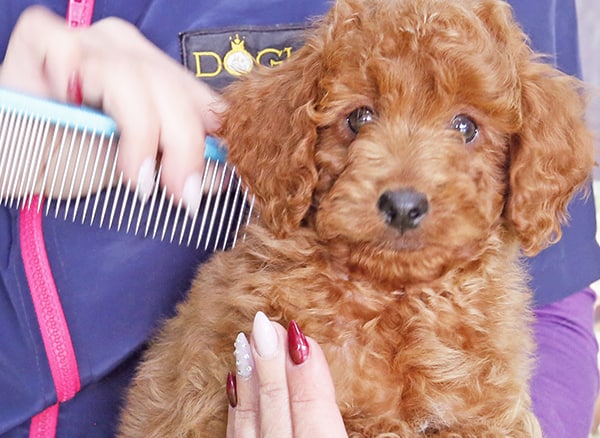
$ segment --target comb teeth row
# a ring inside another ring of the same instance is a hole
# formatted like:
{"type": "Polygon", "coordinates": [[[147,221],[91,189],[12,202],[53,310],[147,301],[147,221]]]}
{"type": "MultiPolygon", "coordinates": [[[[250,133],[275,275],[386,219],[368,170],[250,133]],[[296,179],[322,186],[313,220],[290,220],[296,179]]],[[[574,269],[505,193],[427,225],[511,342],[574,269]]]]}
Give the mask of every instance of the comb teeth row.
{"type": "Polygon", "coordinates": [[[208,141],[201,190],[204,195],[199,208],[194,213],[175,200],[165,187],[160,185],[161,165],[156,171],[152,194],[145,200],[140,199],[138,192],[117,168],[118,154],[118,139],[114,122],[106,116],[97,112],[0,90],[0,204],[10,208],[34,208],[54,217],[151,238],[213,251],[235,246],[240,231],[251,219],[255,198],[250,196],[233,167],[226,163],[214,140],[208,141]],[[43,204],[41,196],[34,195],[43,192],[51,201],[43,204]]]}

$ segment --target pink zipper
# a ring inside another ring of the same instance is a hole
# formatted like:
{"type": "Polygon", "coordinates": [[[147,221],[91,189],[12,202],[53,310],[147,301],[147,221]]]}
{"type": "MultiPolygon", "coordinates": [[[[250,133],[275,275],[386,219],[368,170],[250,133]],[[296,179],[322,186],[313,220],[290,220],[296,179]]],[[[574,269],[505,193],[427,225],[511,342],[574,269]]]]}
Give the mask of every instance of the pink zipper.
{"type": "MultiPolygon", "coordinates": [[[[52,274],[45,247],[42,224],[42,214],[35,208],[23,208],[20,213],[20,241],[23,264],[47,357],[57,396],[57,404],[47,409],[32,419],[30,431],[30,438],[37,437],[55,437],[58,412],[58,404],[69,400],[80,390],[80,377],[76,358],[69,330],[60,299],[52,274]]],[[[37,205],[38,200],[34,198],[33,205],[37,205]]]]}
{"type": "Polygon", "coordinates": [[[67,14],[67,22],[69,26],[74,28],[81,27],[86,27],[91,25],[94,6],[94,0],[70,0],[68,9],[67,14]]]}
{"type": "MultiPolygon", "coordinates": [[[[23,263],[46,353],[57,396],[57,403],[47,408],[32,418],[29,431],[29,438],[55,438],[57,429],[59,410],[59,405],[73,398],[80,389],[80,377],[76,358],[68,326],[49,263],[44,242],[41,209],[25,208],[20,211],[20,240],[23,263]]],[[[66,19],[69,27],[75,28],[89,26],[92,21],[94,0],[69,0],[66,19]]],[[[36,196],[31,205],[38,205],[38,196],[36,196]]]]}

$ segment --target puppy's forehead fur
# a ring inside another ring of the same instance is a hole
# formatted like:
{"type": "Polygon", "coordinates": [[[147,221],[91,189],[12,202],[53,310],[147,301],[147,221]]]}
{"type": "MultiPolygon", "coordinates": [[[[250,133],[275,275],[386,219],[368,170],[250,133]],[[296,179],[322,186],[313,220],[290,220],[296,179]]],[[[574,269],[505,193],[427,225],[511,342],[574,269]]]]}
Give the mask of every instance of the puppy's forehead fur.
{"type": "Polygon", "coordinates": [[[319,84],[323,92],[320,104],[326,107],[334,107],[339,99],[346,100],[353,94],[366,95],[379,100],[372,105],[394,102],[405,104],[405,112],[420,117],[431,117],[423,112],[434,106],[450,106],[457,102],[475,107],[485,106],[486,112],[495,117],[497,123],[505,122],[505,130],[516,130],[520,122],[520,91],[515,42],[526,45],[525,36],[512,21],[505,20],[510,15],[508,5],[499,2],[479,1],[452,2],[446,1],[417,1],[411,0],[363,1],[352,0],[338,3],[321,29],[327,36],[318,33],[312,45],[324,44],[320,51],[323,72],[319,84]],[[428,101],[432,106],[422,104],[428,101]]]}

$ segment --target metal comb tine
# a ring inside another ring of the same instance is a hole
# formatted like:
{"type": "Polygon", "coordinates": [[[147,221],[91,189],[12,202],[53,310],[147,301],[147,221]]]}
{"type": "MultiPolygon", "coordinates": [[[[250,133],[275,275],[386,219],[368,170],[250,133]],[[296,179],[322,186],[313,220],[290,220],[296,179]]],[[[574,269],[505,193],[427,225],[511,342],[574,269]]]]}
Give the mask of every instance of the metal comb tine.
{"type": "Polygon", "coordinates": [[[163,225],[163,227],[160,239],[162,241],[164,241],[164,237],[165,237],[169,222],[169,220],[173,206],[174,200],[174,196],[172,193],[169,197],[169,202],[168,200],[167,208],[163,225]]]}
{"type": "Polygon", "coordinates": [[[200,210],[199,206],[194,213],[192,217],[192,221],[190,227],[186,244],[188,247],[191,243],[193,235],[193,231],[195,230],[197,219],[199,215],[200,210]]]}
{"type": "Polygon", "coordinates": [[[15,123],[17,126],[17,131],[20,124],[20,118],[15,112],[9,123],[9,129],[7,135],[8,153],[6,159],[6,175],[2,183],[2,187],[0,189],[0,198],[5,200],[4,202],[6,205],[7,201],[8,189],[7,185],[9,184],[10,178],[12,174],[11,169],[11,165],[13,161],[13,157],[15,154],[15,138],[18,134],[17,135],[13,134],[15,127],[15,123]]]}
{"type": "Polygon", "coordinates": [[[43,151],[42,140],[47,132],[48,125],[46,117],[41,116],[39,119],[39,128],[36,134],[35,142],[33,145],[33,152],[31,158],[31,165],[29,168],[29,172],[26,179],[26,184],[24,188],[24,194],[22,200],[21,208],[30,208],[31,200],[35,192],[39,169],[38,164],[43,151]]]}
{"type": "Polygon", "coordinates": [[[18,163],[12,190],[11,191],[10,207],[12,208],[15,201],[19,204],[19,198],[21,197],[25,178],[27,173],[27,167],[30,162],[30,158],[32,147],[31,142],[32,132],[35,128],[36,124],[36,118],[33,114],[28,116],[28,120],[25,129],[25,135],[20,143],[22,149],[20,155],[19,163],[18,163]]]}
{"type": "Polygon", "coordinates": [[[2,128],[0,132],[0,146],[2,147],[0,150],[1,154],[0,161],[0,203],[4,204],[5,200],[2,196],[2,187],[7,179],[9,170],[7,165],[8,157],[10,152],[10,148],[6,146],[7,142],[8,131],[10,131],[11,120],[13,119],[14,110],[2,108],[2,128]]]}
{"type": "MultiPolygon", "coordinates": [[[[27,208],[31,208],[32,202],[36,193],[36,189],[38,180],[41,174],[44,152],[46,150],[46,146],[49,132],[52,125],[50,119],[46,119],[44,125],[44,131],[40,142],[39,151],[37,155],[34,173],[34,177],[30,189],[30,196],[27,208]]],[[[41,200],[43,192],[43,187],[42,185],[39,197],[41,200]]],[[[39,212],[39,206],[38,209],[39,212]]]]}
{"type": "Polygon", "coordinates": [[[18,119],[17,125],[12,137],[11,146],[12,152],[10,160],[9,158],[10,171],[4,196],[6,197],[8,206],[12,208],[12,204],[14,197],[14,184],[18,171],[19,159],[23,150],[20,146],[23,142],[23,135],[25,131],[25,121],[29,118],[21,113],[21,114],[17,117],[18,119]]]}
{"type": "Polygon", "coordinates": [[[12,142],[12,134],[16,120],[17,109],[11,109],[7,121],[4,125],[2,136],[3,151],[2,160],[0,163],[0,171],[3,176],[2,184],[0,186],[0,198],[4,204],[6,200],[3,196],[5,185],[8,184],[8,180],[10,171],[9,162],[13,152],[10,146],[12,142]]]}
{"type": "MultiPolygon", "coordinates": [[[[53,156],[54,150],[56,148],[56,144],[58,136],[59,129],[53,124],[52,135],[52,139],[49,148],[48,159],[53,156]]],[[[51,168],[50,163],[47,163],[42,180],[42,186],[41,184],[40,194],[46,194],[46,186],[50,173],[51,168]]],[[[41,208],[42,202],[44,198],[43,196],[39,196],[38,200],[37,211],[39,212],[41,208]]]]}
{"type": "MultiPolygon", "coordinates": [[[[213,166],[212,176],[211,176],[205,203],[204,210],[202,216],[198,238],[196,245],[196,249],[200,247],[200,243],[203,235],[211,205],[213,191],[214,189],[214,183],[216,176],[217,167],[213,166]]],[[[209,170],[211,168],[212,160],[207,159],[206,166],[209,170]]]]}
{"type": "MultiPolygon", "coordinates": [[[[216,171],[215,176],[218,175],[219,168],[222,170],[220,179],[216,193],[216,197],[212,211],[211,218],[204,247],[204,250],[207,250],[210,240],[218,212],[217,206],[218,206],[221,198],[223,185],[225,177],[226,171],[225,165],[222,167],[220,163],[216,161],[215,166],[216,171]]],[[[219,235],[215,236],[215,240],[218,240],[218,236],[219,235]]]]}
{"type": "Polygon", "coordinates": [[[193,237],[193,233],[196,227],[197,220],[199,216],[200,212],[200,207],[198,207],[194,213],[192,219],[192,220],[189,231],[188,238],[186,243],[186,247],[190,245],[193,237]]]}
{"type": "Polygon", "coordinates": [[[18,123],[13,134],[10,148],[15,149],[15,150],[9,162],[11,170],[8,178],[6,191],[4,195],[8,201],[8,206],[11,207],[14,199],[15,182],[18,176],[20,160],[24,149],[21,146],[23,142],[23,137],[26,131],[26,125],[30,117],[22,113],[18,117],[18,123]]]}
{"type": "Polygon", "coordinates": [[[182,200],[180,199],[177,206],[172,228],[171,234],[169,242],[171,243],[173,242],[178,223],[179,223],[179,219],[182,208],[182,200]]]}
{"type": "MultiPolygon", "coordinates": [[[[158,196],[159,188],[159,183],[162,171],[162,162],[158,169],[155,183],[149,208],[148,217],[144,233],[145,238],[148,234],[150,227],[154,210],[158,196]]],[[[138,228],[141,221],[141,216],[138,216],[138,223],[137,228],[138,228]]],[[[136,233],[137,235],[137,229],[136,233]]]]}
{"type": "MultiPolygon", "coordinates": [[[[188,206],[186,209],[186,214],[184,218],[184,222],[181,230],[179,242],[178,244],[181,245],[184,237],[187,224],[191,216],[191,222],[187,241],[186,246],[190,245],[193,234],[201,206],[198,206],[192,215],[188,206]]],[[[203,193],[208,172],[208,163],[209,157],[205,163],[201,185],[199,189],[201,193],[203,193]]]]}
{"type": "MultiPolygon", "coordinates": [[[[202,214],[199,209],[196,213],[197,219],[200,219],[200,227],[197,233],[198,235],[197,237],[196,248],[198,248],[203,234],[206,215],[207,215],[207,211],[210,206],[208,195],[205,199],[205,201],[203,210],[202,214]]],[[[209,180],[209,176],[211,167],[212,159],[208,158],[205,163],[203,175],[203,179],[201,185],[201,193],[207,193],[211,190],[206,185],[209,180]]]]}
{"type": "MultiPolygon", "coordinates": [[[[1,127],[0,134],[0,145],[4,145],[5,143],[8,127],[10,123],[10,119],[12,116],[12,111],[2,106],[0,112],[1,127]]],[[[5,170],[4,168],[6,164],[7,158],[9,152],[9,148],[4,146],[1,150],[0,165],[0,176],[3,182],[6,177],[8,176],[4,175],[5,170]]],[[[1,195],[1,190],[0,193],[0,202],[3,202],[1,195]]],[[[0,183],[0,188],[2,185],[0,183]]],[[[5,171],[8,172],[8,170],[5,171]]]]}
{"type": "Polygon", "coordinates": [[[78,188],[73,211],[72,220],[74,222],[79,211],[79,207],[83,192],[83,188],[85,184],[86,179],[88,175],[89,166],[96,134],[96,132],[92,130],[90,137],[83,166],[83,172],[81,176],[80,183],[78,188]]]}
{"type": "Polygon", "coordinates": [[[15,199],[19,199],[19,195],[17,192],[25,164],[25,157],[27,153],[27,149],[29,148],[28,142],[30,137],[31,125],[33,117],[30,115],[24,115],[24,119],[22,120],[20,132],[17,141],[17,146],[18,150],[15,155],[13,165],[12,173],[9,179],[9,186],[7,195],[9,199],[8,205],[11,209],[14,205],[15,199]]]}
{"type": "Polygon", "coordinates": [[[142,200],[139,197],[139,184],[137,184],[132,199],[132,204],[128,218],[126,230],[126,233],[129,233],[132,223],[134,214],[136,207],[137,204],[139,204],[139,211],[142,211],[144,207],[142,200]]]}
{"type": "Polygon", "coordinates": [[[115,175],[118,175],[116,188],[115,186],[113,192],[114,193],[113,198],[112,205],[110,209],[108,228],[109,230],[112,229],[112,225],[113,225],[117,210],[119,205],[119,201],[122,190],[123,178],[123,173],[117,171],[115,166],[115,175]]]}
{"type": "MultiPolygon", "coordinates": [[[[117,231],[120,231],[122,226],[125,211],[129,198],[131,186],[131,179],[128,179],[125,188],[123,196],[123,200],[121,205],[121,209],[117,226],[117,231]]],[[[133,210],[135,206],[135,205],[132,201],[131,210],[133,210]]]]}
{"type": "Polygon", "coordinates": [[[27,152],[27,148],[26,144],[29,139],[29,132],[31,128],[31,124],[32,116],[23,114],[18,135],[16,138],[16,146],[18,150],[15,154],[12,166],[12,170],[9,179],[9,186],[7,196],[9,196],[9,207],[12,208],[15,200],[18,196],[17,190],[19,178],[24,166],[24,157],[27,152]]]}
{"type": "Polygon", "coordinates": [[[187,229],[187,225],[189,221],[191,214],[190,208],[186,206],[184,215],[183,222],[179,236],[178,245],[182,244],[186,229],[187,229]]]}
{"type": "Polygon", "coordinates": [[[152,238],[156,238],[157,233],[162,212],[163,209],[166,196],[166,187],[162,187],[160,201],[159,200],[158,208],[153,231],[152,238]]]}
{"type": "MultiPolygon", "coordinates": [[[[182,244],[186,229],[191,216],[191,212],[188,205],[187,207],[186,205],[182,226],[179,235],[178,245],[182,244]]],[[[193,226],[191,230],[192,232],[193,230],[193,226]]]]}
{"type": "MultiPolygon", "coordinates": [[[[102,153],[106,139],[106,133],[102,132],[98,140],[98,144],[91,175],[90,178],[90,182],[85,199],[81,223],[85,223],[85,221],[90,202],[91,201],[98,170],[98,166],[100,165],[102,153]]],[[[90,223],[91,225],[94,219],[93,216],[95,213],[99,198],[97,195],[92,207],[92,213],[90,223]]],[[[108,149],[102,168],[103,169],[110,152],[110,143],[108,149]]],[[[99,183],[99,187],[102,180],[100,178],[99,183]]],[[[101,174],[102,170],[100,170],[101,174]]]]}
{"type": "MultiPolygon", "coordinates": [[[[58,216],[58,212],[60,204],[64,197],[66,208],[68,211],[68,205],[70,202],[69,196],[65,197],[64,191],[67,183],[67,176],[68,176],[72,158],[77,136],[77,134],[79,127],[75,126],[72,131],[72,135],[68,150],[67,157],[64,169],[60,186],[59,192],[56,203],[56,208],[55,217],[58,216]]],[[[73,181],[77,175],[74,174],[73,173],[73,181]]],[[[65,218],[67,216],[65,213],[65,218]]]]}
{"type": "MultiPolygon", "coordinates": [[[[256,197],[254,195],[250,195],[250,204],[245,218],[244,227],[248,226],[252,218],[254,211],[256,197]]],[[[244,233],[241,240],[245,240],[246,236],[246,232],[244,230],[244,233]]],[[[248,189],[245,190],[249,193],[248,189]]]]}
{"type": "Polygon", "coordinates": [[[18,150],[14,159],[12,173],[9,182],[9,207],[12,208],[14,203],[15,198],[18,198],[18,193],[16,193],[21,173],[23,169],[25,157],[28,148],[27,143],[29,139],[31,126],[32,117],[29,115],[24,115],[21,124],[21,126],[17,141],[17,146],[18,150]]]}
{"type": "Polygon", "coordinates": [[[212,166],[213,166],[212,176],[210,181],[209,190],[207,194],[206,210],[205,210],[208,227],[206,234],[204,249],[206,249],[207,243],[209,242],[211,235],[213,218],[216,205],[216,198],[214,203],[212,198],[215,197],[215,183],[217,178],[218,172],[218,162],[214,162],[212,166]]]}
{"type": "Polygon", "coordinates": [[[223,173],[220,186],[219,186],[218,190],[221,196],[225,195],[220,213],[219,215],[217,212],[218,219],[216,222],[216,230],[212,247],[212,251],[215,251],[221,238],[221,234],[223,226],[224,216],[225,212],[227,208],[229,196],[229,190],[231,179],[227,182],[227,185],[225,185],[225,180],[229,171],[228,163],[222,163],[222,171],[223,173]]]}
{"type": "MultiPolygon", "coordinates": [[[[114,138],[114,135],[111,135],[103,164],[99,181],[99,185],[105,180],[106,173],[110,159],[110,151],[111,151],[114,138]]],[[[105,196],[105,201],[103,205],[102,215],[100,222],[100,227],[102,224],[106,206],[107,205],[111,189],[112,179],[112,175],[108,184],[105,196]]],[[[97,196],[96,195],[92,212],[90,224],[92,224],[94,220],[99,202],[101,196],[97,196]]],[[[117,151],[118,156],[118,148],[117,151]]]]}
{"type": "Polygon", "coordinates": [[[17,205],[18,208],[23,208],[29,195],[28,189],[31,183],[31,180],[35,166],[36,156],[36,152],[39,146],[39,140],[41,133],[43,130],[41,117],[39,115],[35,115],[27,154],[24,169],[18,191],[20,199],[17,205]]]}
{"type": "MultiPolygon", "coordinates": [[[[241,178],[236,176],[236,180],[237,182],[234,194],[234,197],[232,205],[232,210],[229,216],[225,235],[228,236],[230,235],[232,224],[233,226],[234,214],[234,210],[238,203],[239,196],[241,192],[241,178]]],[[[227,239],[226,238],[221,249],[226,250],[227,239]]],[[[235,165],[232,171],[235,172],[235,165]]],[[[242,204],[239,208],[243,208],[242,204]]]]}
{"type": "MultiPolygon", "coordinates": [[[[49,195],[51,197],[55,197],[55,189],[58,176],[60,168],[60,164],[62,161],[63,153],[64,155],[65,146],[69,130],[66,126],[63,131],[61,142],[58,153],[58,156],[56,160],[56,164],[52,178],[51,183],[49,195]]],[[[46,215],[48,215],[51,203],[49,201],[46,206],[46,215]]],[[[57,204],[60,204],[59,199],[57,199],[57,204]]],[[[58,213],[57,209],[55,213],[58,213]]]]}
{"type": "Polygon", "coordinates": [[[235,227],[234,238],[232,243],[232,247],[235,247],[237,239],[237,234],[238,234],[241,227],[242,219],[243,219],[244,209],[246,204],[247,194],[247,190],[244,190],[243,193],[241,206],[242,206],[238,214],[236,223],[235,227]]]}
{"type": "MultiPolygon", "coordinates": [[[[118,207],[118,203],[120,196],[122,188],[123,172],[117,172],[116,163],[116,158],[113,163],[113,173],[111,173],[111,179],[109,187],[113,187],[112,181],[113,183],[114,179],[113,179],[118,173],[117,184],[114,188],[113,193],[114,193],[112,205],[110,209],[108,228],[110,230],[112,226],[116,211],[118,207]]],[[[108,199],[109,197],[105,198],[108,199]]]]}
{"type": "MultiPolygon", "coordinates": [[[[87,135],[87,132],[84,128],[81,132],[81,137],[78,143],[77,152],[75,160],[73,167],[73,176],[70,182],[67,198],[67,201],[65,206],[64,219],[68,217],[70,206],[73,200],[73,196],[75,188],[75,184],[79,177],[82,177],[78,174],[80,173],[81,159],[83,152],[85,140],[87,135]]],[[[75,204],[79,204],[79,199],[75,197],[75,204]]]]}
{"type": "MultiPolygon", "coordinates": [[[[233,169],[229,169],[229,166],[227,162],[225,162],[223,167],[223,171],[225,175],[229,170],[229,178],[226,189],[225,193],[225,197],[219,220],[217,229],[216,236],[213,247],[213,252],[217,250],[220,241],[222,236],[223,228],[227,212],[227,206],[230,206],[229,202],[231,195],[232,183],[233,185],[235,173],[233,169]]],[[[218,189],[223,190],[223,186],[218,189]]],[[[226,241],[226,234],[224,239],[226,241]]]]}
{"type": "MultiPolygon", "coordinates": [[[[193,232],[196,228],[196,223],[200,213],[200,205],[194,213],[193,219],[191,225],[187,242],[187,246],[191,245],[191,241],[193,236],[193,232]]],[[[204,193],[205,186],[207,178],[209,171],[209,166],[211,159],[207,158],[205,162],[205,166],[204,166],[202,179],[200,189],[199,187],[200,193],[204,193]]]]}
{"type": "MultiPolygon", "coordinates": [[[[250,195],[251,200],[247,215],[246,217],[245,226],[249,225],[251,219],[254,213],[255,204],[256,198],[254,195],[250,195]]],[[[250,190],[246,189],[248,192],[249,194],[249,191],[250,190]]]]}

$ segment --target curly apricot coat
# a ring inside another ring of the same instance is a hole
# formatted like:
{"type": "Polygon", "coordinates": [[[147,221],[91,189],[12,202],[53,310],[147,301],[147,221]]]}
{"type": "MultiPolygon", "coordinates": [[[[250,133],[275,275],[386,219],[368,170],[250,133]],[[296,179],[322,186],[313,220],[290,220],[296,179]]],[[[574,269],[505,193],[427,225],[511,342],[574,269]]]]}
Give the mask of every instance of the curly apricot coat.
{"type": "Polygon", "coordinates": [[[231,107],[224,115],[222,136],[230,147],[229,157],[259,202],[260,221],[247,229],[245,241],[201,267],[188,298],[151,345],[128,396],[121,429],[122,437],[224,436],[227,411],[224,376],[234,368],[232,351],[235,333],[250,331],[254,314],[259,310],[285,325],[291,318],[321,344],[329,361],[342,413],[350,436],[539,437],[542,433],[532,412],[528,385],[532,367],[530,295],[520,260],[520,248],[530,256],[558,239],[569,199],[585,184],[593,165],[593,142],[583,120],[584,102],[580,82],[561,73],[531,51],[507,4],[497,0],[339,0],[308,36],[307,44],[287,64],[253,73],[225,91],[231,107]]]}

